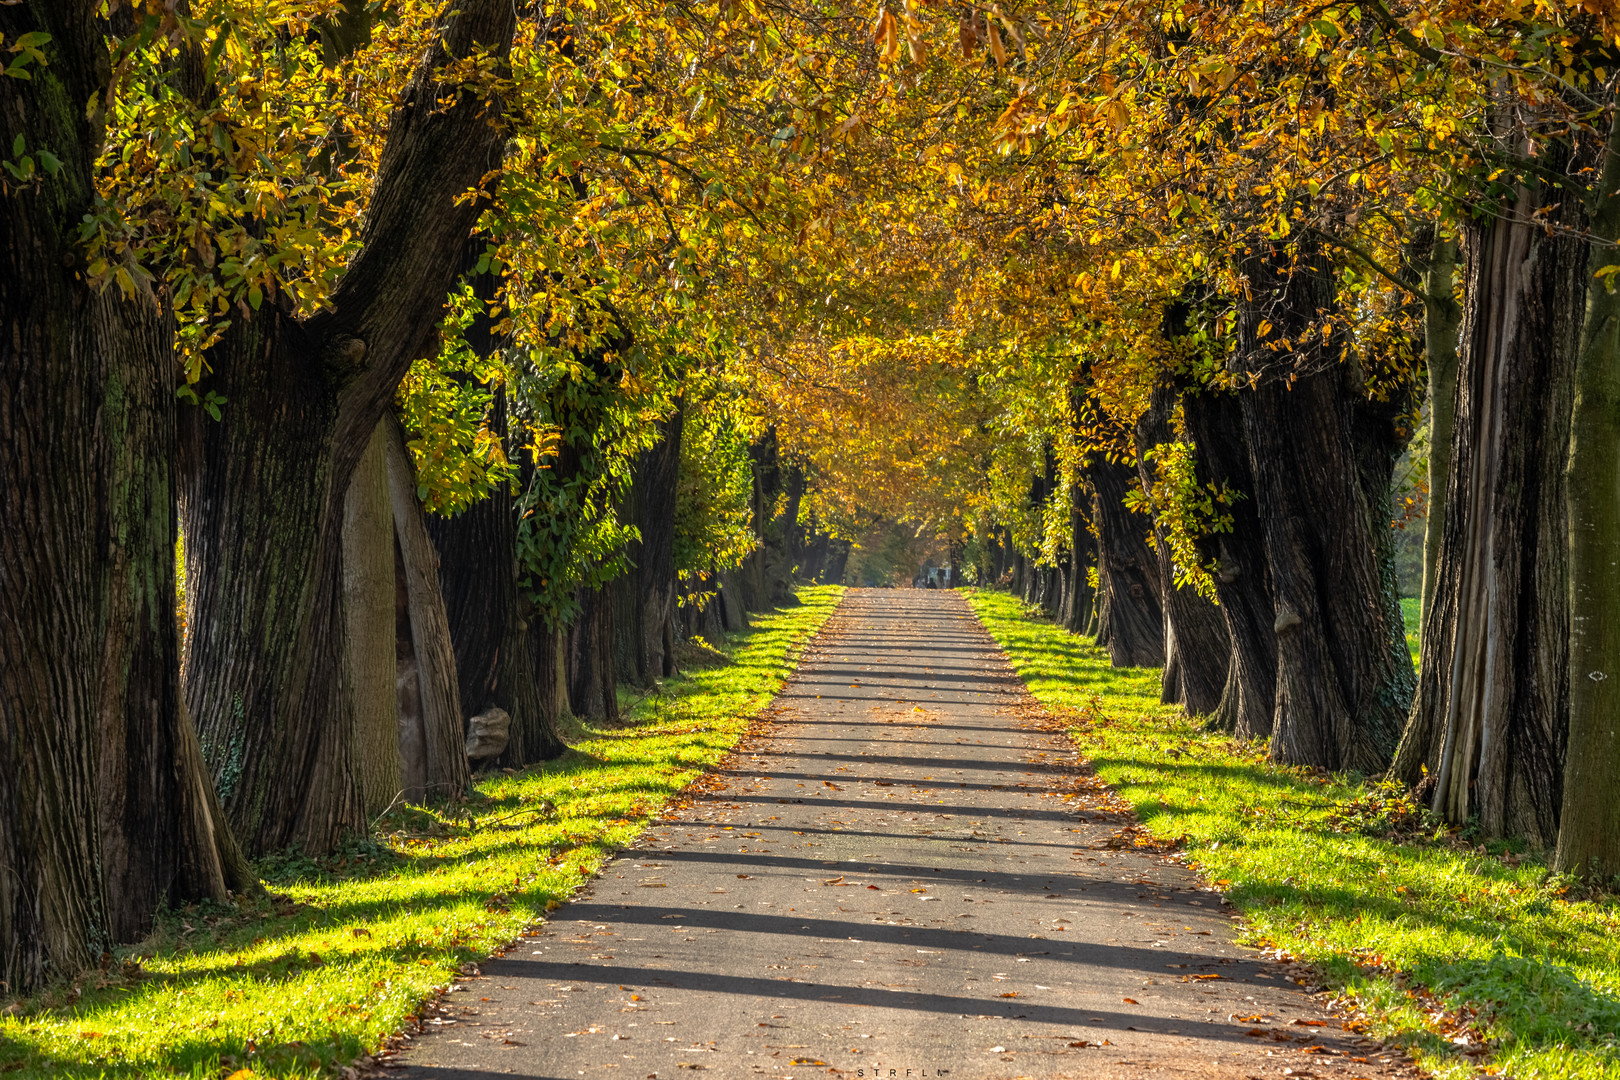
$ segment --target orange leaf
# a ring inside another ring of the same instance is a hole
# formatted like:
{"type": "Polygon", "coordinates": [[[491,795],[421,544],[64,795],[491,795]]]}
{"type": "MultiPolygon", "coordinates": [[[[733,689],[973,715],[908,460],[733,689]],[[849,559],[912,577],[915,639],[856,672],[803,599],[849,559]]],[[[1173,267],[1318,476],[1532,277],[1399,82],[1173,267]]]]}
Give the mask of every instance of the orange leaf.
{"type": "Polygon", "coordinates": [[[989,47],[996,61],[999,70],[1006,65],[1006,52],[994,21],[987,21],[987,34],[989,47]]]}

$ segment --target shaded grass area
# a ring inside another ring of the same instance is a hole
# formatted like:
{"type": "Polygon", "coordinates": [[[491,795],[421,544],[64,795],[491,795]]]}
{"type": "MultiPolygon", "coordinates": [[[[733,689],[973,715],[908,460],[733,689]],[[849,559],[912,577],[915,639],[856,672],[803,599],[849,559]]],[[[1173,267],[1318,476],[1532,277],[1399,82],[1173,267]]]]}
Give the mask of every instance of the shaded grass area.
{"type": "Polygon", "coordinates": [[[1245,917],[1248,944],[1276,948],[1314,964],[1332,986],[1369,1014],[1375,1034],[1407,1046],[1437,1076],[1509,1075],[1515,1078],[1620,1078],[1620,907],[1615,897],[1585,894],[1549,872],[1541,855],[1500,841],[1482,844],[1437,823],[1396,788],[1351,776],[1329,777],[1267,763],[1264,745],[1238,743],[1160,705],[1157,669],[1110,669],[1106,655],[1084,639],[1026,617],[1018,600],[1004,594],[977,592],[968,599],[1037,699],[1069,721],[1080,752],[1158,837],[1182,838],[1189,862],[1223,889],[1245,917]]]}
{"type": "Polygon", "coordinates": [[[382,1044],[428,997],[570,895],[614,852],[634,840],[665,801],[734,746],[752,718],[775,694],[806,643],[838,603],[843,590],[826,585],[799,590],[802,605],[754,617],[755,626],[654,695],[633,702],[620,728],[575,730],[565,758],[513,774],[483,777],[471,799],[457,805],[406,809],[382,820],[374,833],[331,858],[315,860],[288,853],[260,863],[271,897],[235,906],[200,905],[163,916],[150,940],[113,958],[105,972],[66,982],[39,998],[9,1001],[0,1013],[0,1077],[221,1077],[243,1067],[260,1077],[306,1078],[327,1075],[382,1044]]]}

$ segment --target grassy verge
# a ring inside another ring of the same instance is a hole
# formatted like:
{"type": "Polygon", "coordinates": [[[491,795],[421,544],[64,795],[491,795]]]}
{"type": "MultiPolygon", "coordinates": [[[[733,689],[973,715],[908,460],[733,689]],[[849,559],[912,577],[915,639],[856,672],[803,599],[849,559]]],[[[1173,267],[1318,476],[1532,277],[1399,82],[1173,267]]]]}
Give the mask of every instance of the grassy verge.
{"type": "Polygon", "coordinates": [[[1267,764],[1263,748],[1211,733],[1158,703],[1158,671],[1149,669],[1112,670],[1101,650],[1046,623],[1027,619],[1015,598],[980,591],[969,600],[1036,697],[1059,715],[1070,717],[1079,750],[1158,837],[1183,838],[1189,862],[1223,888],[1245,917],[1246,941],[1308,960],[1370,1021],[1375,1034],[1407,1046],[1427,1069],[1444,1078],[1502,1074],[1516,1078],[1620,1078],[1620,905],[1613,896],[1586,896],[1549,873],[1540,855],[1500,842],[1482,844],[1433,822],[1398,791],[1354,777],[1328,777],[1267,764]]]}
{"type": "Polygon", "coordinates": [[[381,823],[376,835],[334,858],[313,860],[288,854],[260,865],[273,898],[240,907],[194,907],[164,916],[151,940],[118,956],[105,973],[65,983],[39,998],[7,1002],[0,1012],[0,1077],[221,1077],[246,1068],[255,1077],[306,1078],[332,1074],[382,1044],[430,995],[569,896],[616,850],[631,842],[665,801],[734,746],[752,718],[777,691],[801,649],[840,600],[841,588],[816,586],[799,591],[804,605],[755,617],[755,630],[733,639],[704,666],[631,706],[623,727],[576,731],[570,754],[544,766],[483,779],[469,802],[444,809],[411,808],[381,823]]]}

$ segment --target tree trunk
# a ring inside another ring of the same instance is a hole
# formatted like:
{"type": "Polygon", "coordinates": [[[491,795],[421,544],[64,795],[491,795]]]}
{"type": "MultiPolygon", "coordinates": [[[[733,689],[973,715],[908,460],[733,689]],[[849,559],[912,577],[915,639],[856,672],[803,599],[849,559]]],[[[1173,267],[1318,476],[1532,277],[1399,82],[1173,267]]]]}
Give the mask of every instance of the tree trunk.
{"type": "Polygon", "coordinates": [[[613,655],[612,603],[609,591],[581,589],[579,598],[580,612],[569,631],[569,700],[572,713],[583,719],[608,723],[618,723],[616,670],[613,655]]]}
{"type": "Polygon", "coordinates": [[[172,331],[149,290],[125,301],[116,289],[97,293],[83,282],[77,224],[94,200],[93,163],[104,133],[83,104],[104,97],[108,71],[104,24],[90,4],[74,0],[0,7],[0,35],[10,42],[33,31],[49,34],[45,60],[22,78],[0,78],[0,134],[55,153],[61,168],[38,184],[19,184],[0,201],[0,504],[7,537],[0,547],[0,985],[21,994],[93,962],[110,944],[144,936],[158,907],[258,888],[216,811],[179,693],[179,641],[175,617],[174,365],[172,331]]]}
{"type": "Polygon", "coordinates": [[[1425,527],[1422,610],[1427,613],[1438,573],[1438,558],[1447,504],[1446,492],[1456,400],[1459,335],[1463,311],[1453,292],[1453,278],[1458,259],[1456,240],[1436,239],[1424,268],[1425,337],[1430,411],[1430,439],[1428,451],[1429,504],[1425,527]]]}
{"type": "MultiPolygon", "coordinates": [[[[1175,564],[1164,528],[1155,520],[1153,528],[1163,609],[1165,666],[1162,679],[1161,702],[1182,705],[1191,716],[1212,714],[1219,706],[1226,682],[1231,647],[1223,616],[1219,609],[1191,588],[1177,588],[1175,581],[1175,564]]],[[[1157,482],[1157,472],[1146,456],[1154,449],[1175,440],[1170,421],[1177,393],[1170,383],[1161,383],[1154,391],[1150,405],[1138,421],[1135,436],[1139,475],[1145,491],[1151,495],[1157,482]]]]}
{"type": "Polygon", "coordinates": [[[1233,520],[1232,529],[1200,540],[1203,557],[1216,563],[1215,588],[1230,647],[1221,699],[1207,721],[1212,728],[1228,731],[1244,741],[1271,736],[1276,696],[1277,647],[1263,527],[1260,520],[1247,447],[1243,437],[1241,405],[1234,395],[1204,391],[1188,394],[1182,399],[1186,428],[1194,444],[1198,483],[1227,488],[1240,496],[1226,508],[1233,520]]]}
{"type": "MultiPolygon", "coordinates": [[[[1419,692],[1394,772],[1415,785],[1425,770],[1433,780],[1433,809],[1461,824],[1477,813],[1486,835],[1524,835],[1545,846],[1556,839],[1567,703],[1568,591],[1566,506],[1562,472],[1566,460],[1583,264],[1581,244],[1521,222],[1498,219],[1466,228],[1467,302],[1448,466],[1446,508],[1430,602],[1424,612],[1419,692]]],[[[1538,205],[1538,194],[1524,193],[1520,206],[1538,205]]]]}
{"type": "Polygon", "coordinates": [[[1323,343],[1315,319],[1334,310],[1334,278],[1322,254],[1302,249],[1294,266],[1278,267],[1276,257],[1252,260],[1248,268],[1253,300],[1243,305],[1244,354],[1235,361],[1255,382],[1240,398],[1258,509],[1266,541],[1278,649],[1277,696],[1270,754],[1279,763],[1376,773],[1387,767],[1411,701],[1414,679],[1396,595],[1390,532],[1389,483],[1396,450],[1393,419],[1372,416],[1354,366],[1339,359],[1337,341],[1323,343]],[[1305,348],[1275,352],[1263,347],[1257,327],[1264,320],[1305,348]]]}
{"type": "MultiPolygon", "coordinates": [[[[1620,383],[1620,296],[1607,287],[1611,280],[1588,287],[1575,381],[1571,448],[1568,465],[1570,610],[1568,751],[1554,868],[1611,884],[1620,873],[1620,662],[1620,612],[1615,603],[1620,594],[1620,383]]],[[[1620,230],[1620,114],[1613,117],[1599,184],[1591,206],[1593,241],[1587,261],[1587,281],[1620,263],[1615,245],[1620,230]]]]}
{"type": "Polygon", "coordinates": [[[181,453],[191,627],[188,639],[187,695],[226,807],[251,852],[266,852],[295,842],[312,852],[327,851],[346,833],[365,825],[352,762],[353,721],[343,694],[340,655],[328,643],[344,640],[339,545],[343,491],[409,363],[431,346],[445,295],[461,267],[458,256],[482,208],[464,197],[499,161],[504,139],[485,97],[439,81],[441,66],[483,44],[499,54],[509,45],[516,20],[512,6],[497,0],[470,0],[446,15],[442,33],[424,57],[392,118],[356,254],[324,310],[301,322],[292,319],[283,296],[235,322],[209,356],[210,384],[230,402],[219,423],[194,415],[183,436],[181,453]]]}
{"type": "Polygon", "coordinates": [[[1095,594],[1089,582],[1089,571],[1095,558],[1095,541],[1089,530],[1089,523],[1081,507],[1081,488],[1076,486],[1070,517],[1070,578],[1073,595],[1067,606],[1067,619],[1063,625],[1071,633],[1082,633],[1091,621],[1095,594]]]}
{"type": "Polygon", "coordinates": [[[395,540],[386,461],[387,419],[376,427],[346,492],[342,533],[345,679],[354,718],[356,775],[361,801],[368,819],[383,812],[402,791],[397,693],[395,540]]]}
{"type": "Polygon", "coordinates": [[[561,732],[570,714],[568,687],[568,636],[567,631],[552,629],[543,619],[532,625],[529,637],[532,661],[536,675],[536,684],[542,710],[552,731],[561,732]]]}
{"type": "Polygon", "coordinates": [[[741,590],[736,581],[735,574],[730,572],[721,572],[716,576],[719,592],[718,601],[721,607],[722,620],[726,629],[734,632],[749,630],[746,607],[741,602],[741,590]]]}
{"type": "Polygon", "coordinates": [[[657,445],[642,455],[636,473],[637,513],[635,522],[642,537],[633,553],[634,569],[628,578],[632,591],[637,670],[645,686],[671,673],[673,664],[665,652],[666,626],[673,613],[676,593],[676,572],[674,554],[675,513],[685,409],[678,406],[671,416],[661,424],[662,436],[657,445]]]}
{"type": "MultiPolygon", "coordinates": [[[[431,518],[428,526],[440,555],[439,577],[454,646],[461,693],[461,715],[468,719],[496,706],[512,717],[508,745],[497,761],[514,768],[557,757],[567,749],[544,710],[529,639],[532,607],[520,588],[517,530],[517,506],[507,486],[501,485],[452,519],[431,518]]],[[[507,413],[504,390],[497,395],[490,429],[505,442],[507,436],[507,413]]]]}
{"type": "Polygon", "coordinates": [[[1145,541],[1150,522],[1129,510],[1124,502],[1132,476],[1132,467],[1095,458],[1086,470],[1094,492],[1093,519],[1098,529],[1099,623],[1097,643],[1108,650],[1113,667],[1161,667],[1165,662],[1162,611],[1160,604],[1158,559],[1145,541]]]}
{"type": "Polygon", "coordinates": [[[402,782],[407,798],[418,803],[429,797],[455,796],[465,791],[472,779],[465,751],[465,718],[461,709],[459,680],[450,625],[439,578],[439,557],[429,534],[418,498],[415,476],[399,421],[391,415],[384,421],[389,436],[385,448],[391,507],[397,546],[396,611],[396,695],[400,703],[402,782]]]}

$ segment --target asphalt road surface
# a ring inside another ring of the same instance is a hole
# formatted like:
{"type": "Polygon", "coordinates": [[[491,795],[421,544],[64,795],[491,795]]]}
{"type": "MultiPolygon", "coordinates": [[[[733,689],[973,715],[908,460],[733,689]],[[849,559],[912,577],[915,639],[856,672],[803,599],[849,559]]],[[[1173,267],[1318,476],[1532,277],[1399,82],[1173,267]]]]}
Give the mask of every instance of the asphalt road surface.
{"type": "Polygon", "coordinates": [[[953,592],[852,589],[769,712],[706,787],[659,822],[541,928],[450,992],[387,1072],[424,1080],[462,1080],[498,1076],[672,1080],[679,1077],[1100,1078],[1175,1075],[1218,1078],[1415,1077],[1411,1065],[1344,1029],[1297,980],[1308,976],[1232,944],[1233,916],[1220,897],[1174,860],[1119,844],[1124,818],[1080,771],[1066,735],[1043,717],[964,601],[953,592]]]}

